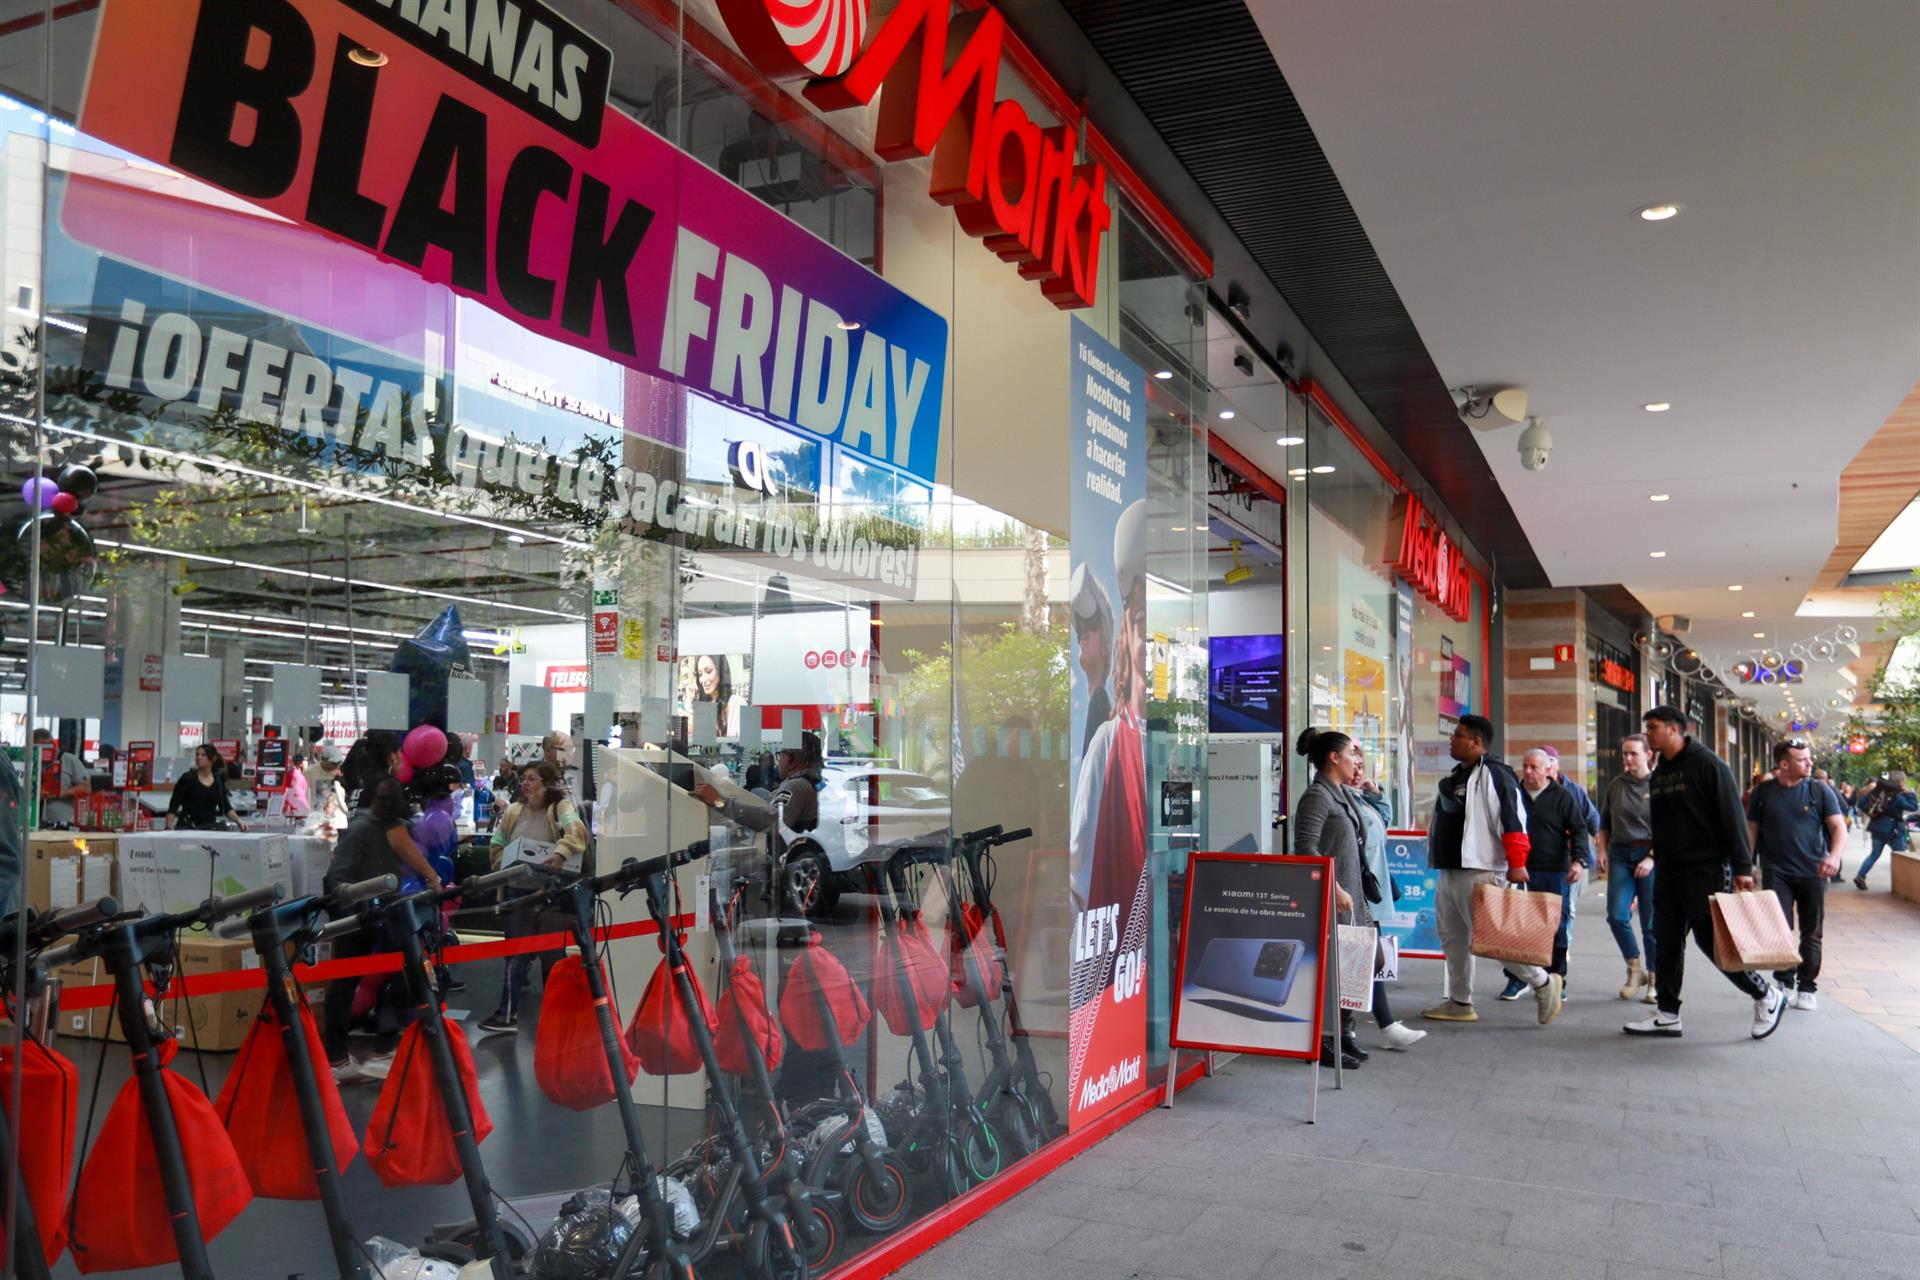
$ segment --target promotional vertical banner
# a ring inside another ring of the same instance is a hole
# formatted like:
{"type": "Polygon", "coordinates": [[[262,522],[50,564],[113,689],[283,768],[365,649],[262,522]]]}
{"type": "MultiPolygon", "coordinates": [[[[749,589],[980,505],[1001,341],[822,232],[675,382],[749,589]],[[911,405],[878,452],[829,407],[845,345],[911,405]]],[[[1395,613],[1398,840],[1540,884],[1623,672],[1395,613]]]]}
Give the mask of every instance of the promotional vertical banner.
{"type": "Polygon", "coordinates": [[[1143,370],[1077,317],[1071,331],[1072,498],[1070,507],[1072,660],[1070,880],[1073,911],[1069,1008],[1069,1125],[1078,1129],[1144,1088],[1147,1009],[1144,980],[1150,915],[1145,772],[1145,712],[1150,684],[1146,622],[1145,380],[1143,370]]]}

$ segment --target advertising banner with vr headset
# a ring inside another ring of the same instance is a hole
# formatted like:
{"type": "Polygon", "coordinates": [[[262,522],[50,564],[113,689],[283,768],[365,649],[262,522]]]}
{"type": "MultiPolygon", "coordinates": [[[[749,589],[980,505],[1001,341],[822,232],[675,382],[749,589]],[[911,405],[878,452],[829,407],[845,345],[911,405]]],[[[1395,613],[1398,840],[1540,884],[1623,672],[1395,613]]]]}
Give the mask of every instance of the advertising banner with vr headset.
{"type": "Polygon", "coordinates": [[[1069,1007],[1069,1125],[1077,1129],[1145,1088],[1147,1008],[1145,985],[1151,882],[1147,851],[1144,719],[1149,689],[1146,622],[1145,375],[1142,369],[1077,317],[1072,321],[1071,404],[1074,461],[1070,515],[1072,612],[1070,781],[1072,797],[1069,861],[1073,912],[1069,1007]]]}

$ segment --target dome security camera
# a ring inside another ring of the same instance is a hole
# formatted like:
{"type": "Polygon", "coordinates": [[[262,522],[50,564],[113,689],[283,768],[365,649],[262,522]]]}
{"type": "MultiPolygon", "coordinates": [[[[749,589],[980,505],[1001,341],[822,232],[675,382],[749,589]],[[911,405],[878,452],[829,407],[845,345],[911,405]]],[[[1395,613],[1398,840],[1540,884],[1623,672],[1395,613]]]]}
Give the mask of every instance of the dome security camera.
{"type": "Polygon", "coordinates": [[[1532,416],[1519,437],[1518,450],[1523,467],[1529,471],[1537,472],[1546,469],[1553,442],[1551,435],[1542,419],[1532,416]]]}

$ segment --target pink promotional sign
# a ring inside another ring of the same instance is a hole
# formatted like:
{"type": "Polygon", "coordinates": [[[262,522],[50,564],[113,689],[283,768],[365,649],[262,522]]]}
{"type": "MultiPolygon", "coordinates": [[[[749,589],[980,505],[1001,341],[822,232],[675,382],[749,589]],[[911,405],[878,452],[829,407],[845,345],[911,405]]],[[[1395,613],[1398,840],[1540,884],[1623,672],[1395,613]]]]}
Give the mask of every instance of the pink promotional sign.
{"type": "Polygon", "coordinates": [[[100,25],[81,129],[476,299],[528,329],[802,429],[929,480],[939,459],[947,326],[941,317],[607,104],[611,53],[538,0],[449,6],[375,0],[107,0],[100,25]]]}

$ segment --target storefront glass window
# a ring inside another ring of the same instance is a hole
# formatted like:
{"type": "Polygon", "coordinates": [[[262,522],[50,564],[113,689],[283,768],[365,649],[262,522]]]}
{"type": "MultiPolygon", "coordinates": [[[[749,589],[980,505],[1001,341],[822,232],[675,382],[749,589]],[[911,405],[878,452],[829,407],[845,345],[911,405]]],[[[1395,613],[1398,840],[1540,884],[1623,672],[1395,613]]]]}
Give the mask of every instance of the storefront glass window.
{"type": "MultiPolygon", "coordinates": [[[[294,902],[390,867],[404,878],[368,906],[329,899],[285,928],[365,915],[301,964],[375,956],[358,971],[300,971],[348,1124],[378,1155],[346,1169],[336,1228],[373,1249],[513,1250],[537,1275],[684,1250],[704,1276],[825,1274],[1165,1079],[1171,885],[1205,826],[1206,456],[1201,291],[1147,219],[1118,192],[1071,311],[934,197],[935,162],[876,159],[879,110],[813,105],[708,3],[522,5],[523,30],[402,30],[408,8],[309,0],[253,6],[42,3],[5,41],[3,269],[7,548],[0,558],[0,797],[11,769],[25,802],[11,894],[16,912],[114,895],[129,912],[172,912],[272,884],[294,902]],[[444,1090],[485,1111],[491,1137],[428,1177],[405,1169],[403,1124],[444,1090]],[[598,1035],[599,974],[637,1071],[626,1111],[598,1035]],[[408,892],[531,863],[514,885],[413,907],[408,892]],[[685,1026],[693,985],[714,1004],[710,1033],[685,1026]],[[559,960],[584,929],[592,964],[559,960]]],[[[265,984],[162,1002],[148,1033],[182,1040],[176,1074],[239,1098],[265,984]]],[[[263,1196],[202,1228],[224,1272],[329,1271],[336,1258],[316,1202],[263,1196]]],[[[129,1077],[103,988],[118,945],[85,931],[44,1042],[114,1089],[129,1077]]],[[[270,948],[265,925],[235,940],[188,928],[148,979],[252,969],[270,948]]],[[[121,1258],[82,1195],[73,1247],[109,1274],[168,1258],[121,1258]]],[[[1066,124],[1005,60],[999,90],[1040,131],[1066,124]]]]}

